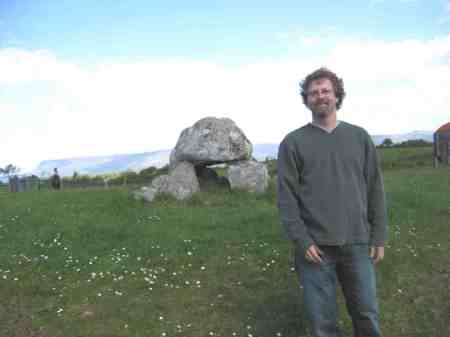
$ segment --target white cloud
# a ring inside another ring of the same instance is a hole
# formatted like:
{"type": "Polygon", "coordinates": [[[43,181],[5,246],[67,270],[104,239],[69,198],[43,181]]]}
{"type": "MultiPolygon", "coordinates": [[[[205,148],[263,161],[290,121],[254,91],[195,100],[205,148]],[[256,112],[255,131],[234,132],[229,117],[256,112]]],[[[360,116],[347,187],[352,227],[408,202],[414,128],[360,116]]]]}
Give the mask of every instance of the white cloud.
{"type": "Polygon", "coordinates": [[[89,69],[63,61],[48,51],[28,51],[13,49],[0,51],[0,87],[12,93],[10,97],[0,96],[1,116],[8,115],[8,123],[1,123],[0,130],[3,136],[0,166],[11,162],[28,169],[41,160],[77,156],[150,151],[174,146],[181,131],[199,119],[207,116],[230,117],[242,128],[252,142],[279,142],[286,133],[310,120],[310,113],[302,104],[297,83],[309,72],[324,65],[336,71],[344,79],[348,95],[339,115],[341,119],[364,126],[371,133],[397,133],[420,129],[432,130],[447,121],[450,115],[450,36],[425,41],[409,40],[392,42],[345,39],[334,44],[326,54],[306,59],[251,64],[233,67],[204,62],[184,62],[180,59],[161,62],[148,61],[136,63],[105,64],[89,69]]]}
{"type": "Polygon", "coordinates": [[[50,51],[40,50],[32,52],[17,48],[9,48],[0,51],[0,72],[3,76],[0,76],[0,85],[8,85],[33,81],[59,81],[63,82],[68,78],[74,77],[79,71],[75,66],[57,59],[50,51]]]}
{"type": "Polygon", "coordinates": [[[433,130],[441,123],[450,118],[450,97],[448,93],[450,89],[450,37],[443,37],[427,41],[409,40],[395,42],[373,41],[343,45],[336,48],[330,53],[328,60],[343,76],[349,84],[349,90],[358,93],[358,97],[349,98],[345,108],[355,120],[362,124],[367,120],[372,122],[367,127],[372,133],[393,132],[402,132],[414,129],[424,129],[433,130]]]}
{"type": "Polygon", "coordinates": [[[299,39],[301,43],[302,44],[306,47],[312,47],[316,46],[320,44],[322,40],[320,37],[310,36],[303,36],[305,37],[300,37],[299,39]]]}
{"type": "Polygon", "coordinates": [[[289,42],[290,45],[297,46],[301,48],[307,48],[325,46],[329,45],[333,45],[335,42],[336,29],[331,26],[317,28],[313,33],[306,29],[296,29],[291,31],[281,32],[275,34],[275,38],[283,42],[289,42]]]}

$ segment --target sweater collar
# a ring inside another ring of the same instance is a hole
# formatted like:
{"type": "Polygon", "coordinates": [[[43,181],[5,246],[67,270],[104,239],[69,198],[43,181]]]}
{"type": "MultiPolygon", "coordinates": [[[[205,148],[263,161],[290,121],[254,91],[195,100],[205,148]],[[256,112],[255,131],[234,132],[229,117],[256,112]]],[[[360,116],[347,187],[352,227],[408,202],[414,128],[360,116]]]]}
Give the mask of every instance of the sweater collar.
{"type": "Polygon", "coordinates": [[[339,120],[336,121],[336,127],[331,130],[329,130],[318,124],[313,121],[310,124],[315,127],[319,128],[325,131],[326,132],[331,134],[339,125],[342,122],[339,120]]]}

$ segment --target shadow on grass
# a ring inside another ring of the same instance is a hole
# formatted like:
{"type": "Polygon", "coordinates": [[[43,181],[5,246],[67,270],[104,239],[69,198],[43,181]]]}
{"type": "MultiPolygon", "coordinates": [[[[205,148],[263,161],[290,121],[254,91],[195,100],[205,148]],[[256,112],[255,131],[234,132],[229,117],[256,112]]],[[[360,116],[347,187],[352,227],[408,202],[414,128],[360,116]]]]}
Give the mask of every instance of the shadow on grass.
{"type": "Polygon", "coordinates": [[[259,302],[257,307],[253,308],[257,324],[256,328],[260,333],[257,335],[278,336],[306,336],[306,319],[301,304],[301,298],[300,291],[293,289],[292,293],[282,293],[284,294],[275,293],[265,296],[259,302]]]}

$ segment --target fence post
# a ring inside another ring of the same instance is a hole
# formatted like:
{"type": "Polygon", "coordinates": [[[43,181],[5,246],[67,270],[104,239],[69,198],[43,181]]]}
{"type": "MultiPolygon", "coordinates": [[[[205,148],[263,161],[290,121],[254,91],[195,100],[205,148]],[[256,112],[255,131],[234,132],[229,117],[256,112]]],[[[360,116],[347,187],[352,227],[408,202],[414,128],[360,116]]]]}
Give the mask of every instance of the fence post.
{"type": "Polygon", "coordinates": [[[14,193],[17,192],[18,192],[18,177],[16,176],[11,176],[13,177],[9,177],[9,191],[14,193]]]}

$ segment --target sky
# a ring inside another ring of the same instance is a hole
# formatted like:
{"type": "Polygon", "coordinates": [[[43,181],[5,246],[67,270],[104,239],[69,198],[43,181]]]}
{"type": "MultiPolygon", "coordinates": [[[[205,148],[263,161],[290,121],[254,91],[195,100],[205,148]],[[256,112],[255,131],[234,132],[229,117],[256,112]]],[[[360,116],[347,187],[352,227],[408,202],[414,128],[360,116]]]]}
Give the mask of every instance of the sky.
{"type": "Polygon", "coordinates": [[[419,130],[433,131],[450,120],[450,0],[376,0],[306,1],[226,0],[222,1],[84,0],[0,0],[0,168],[11,163],[21,168],[22,172],[33,169],[40,161],[88,156],[146,152],[173,148],[182,130],[204,117],[230,117],[243,131],[252,143],[279,143],[287,133],[309,122],[312,114],[303,104],[299,92],[299,82],[318,67],[328,67],[343,79],[347,94],[337,118],[363,127],[371,134],[396,134],[419,130]]]}

